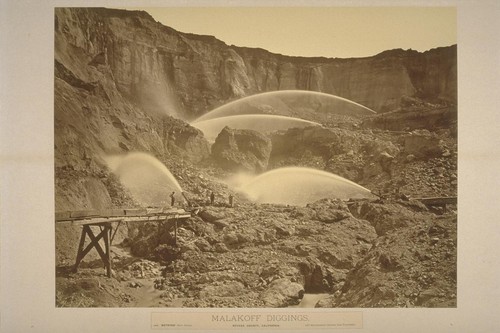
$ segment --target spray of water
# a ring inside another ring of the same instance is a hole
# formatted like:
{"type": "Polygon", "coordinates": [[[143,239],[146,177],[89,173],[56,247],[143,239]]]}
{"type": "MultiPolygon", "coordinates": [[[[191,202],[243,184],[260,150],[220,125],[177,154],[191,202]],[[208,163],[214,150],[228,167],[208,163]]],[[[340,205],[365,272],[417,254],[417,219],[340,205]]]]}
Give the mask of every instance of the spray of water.
{"type": "Polygon", "coordinates": [[[269,171],[256,177],[239,188],[247,197],[256,202],[261,203],[289,204],[302,206],[323,198],[334,198],[346,200],[349,199],[374,198],[373,194],[367,189],[353,182],[334,174],[310,168],[296,167],[286,167],[269,171]]]}
{"type": "Polygon", "coordinates": [[[227,126],[234,129],[249,129],[258,131],[262,133],[267,133],[279,130],[284,130],[295,127],[321,126],[318,123],[297,118],[274,115],[248,115],[243,115],[227,116],[201,121],[197,121],[191,124],[194,127],[200,129],[208,140],[213,142],[224,127],[227,126]]]}
{"type": "Polygon", "coordinates": [[[253,180],[256,176],[254,173],[244,172],[238,172],[233,174],[232,174],[222,180],[225,184],[229,186],[230,188],[237,189],[253,180]]]}
{"type": "Polygon", "coordinates": [[[312,114],[324,113],[352,115],[363,115],[376,113],[373,110],[353,101],[337,96],[320,92],[300,90],[283,90],[277,91],[267,92],[245,97],[220,106],[193,121],[198,122],[206,120],[234,115],[253,114],[271,114],[295,117],[307,119],[312,114]]]}
{"type": "Polygon", "coordinates": [[[182,189],[178,182],[166,166],[153,156],[145,153],[136,152],[125,155],[115,155],[104,158],[112,172],[117,175],[122,183],[139,203],[145,206],[164,206],[170,204],[170,194],[176,191],[176,198],[180,198],[180,194],[182,189]]]}

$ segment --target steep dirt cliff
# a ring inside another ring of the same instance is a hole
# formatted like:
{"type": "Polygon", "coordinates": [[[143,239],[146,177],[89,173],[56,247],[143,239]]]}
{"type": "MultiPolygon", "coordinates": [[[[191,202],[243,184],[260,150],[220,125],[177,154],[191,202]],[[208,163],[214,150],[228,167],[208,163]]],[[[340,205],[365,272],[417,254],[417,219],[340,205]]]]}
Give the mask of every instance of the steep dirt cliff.
{"type": "Polygon", "coordinates": [[[258,49],[229,46],[211,36],[202,36],[178,32],[155,21],[145,12],[104,9],[73,8],[56,10],[56,59],[83,80],[89,75],[81,68],[82,63],[108,64],[114,85],[123,96],[147,111],[166,113],[192,119],[225,102],[240,97],[266,91],[293,89],[313,90],[337,95],[365,105],[379,112],[389,111],[397,107],[402,97],[410,96],[432,101],[454,101],[457,95],[456,46],[435,49],[422,53],[410,50],[397,50],[387,51],[372,57],[352,59],[310,58],[285,56],[258,49]]]}
{"type": "MultiPolygon", "coordinates": [[[[126,56],[107,56],[109,25],[103,24],[100,14],[106,10],[73,9],[57,9],[55,21],[55,69],[54,104],[56,195],[56,209],[99,209],[133,204],[121,187],[110,175],[105,162],[106,156],[134,151],[146,151],[163,161],[173,156],[195,162],[202,160],[210,154],[210,147],[200,131],[171,116],[174,106],[175,100],[169,92],[165,77],[157,68],[136,67],[135,60],[127,60],[126,56]]],[[[120,51],[126,53],[127,48],[120,51]]]]}

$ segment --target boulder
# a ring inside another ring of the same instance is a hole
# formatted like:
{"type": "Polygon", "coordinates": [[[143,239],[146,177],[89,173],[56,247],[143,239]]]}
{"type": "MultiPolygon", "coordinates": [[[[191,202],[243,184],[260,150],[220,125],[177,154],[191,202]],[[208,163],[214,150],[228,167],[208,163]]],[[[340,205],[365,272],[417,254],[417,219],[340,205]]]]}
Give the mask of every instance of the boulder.
{"type": "Polygon", "coordinates": [[[265,291],[261,294],[261,298],[263,302],[266,307],[285,307],[290,305],[294,305],[298,304],[303,297],[304,293],[304,289],[303,286],[297,283],[293,282],[286,278],[282,278],[273,281],[265,291]]]}
{"type": "Polygon", "coordinates": [[[237,234],[233,232],[232,232],[225,234],[223,237],[223,241],[228,245],[234,245],[239,243],[239,239],[237,234]]]}
{"type": "Polygon", "coordinates": [[[256,131],[250,130],[242,130],[232,129],[226,126],[219,134],[212,147],[212,155],[217,164],[224,169],[234,171],[259,172],[266,170],[271,152],[272,148],[271,140],[264,135],[256,131]]]}
{"type": "Polygon", "coordinates": [[[379,164],[381,165],[383,171],[388,172],[386,173],[391,173],[392,171],[391,169],[394,158],[393,156],[384,151],[378,157],[379,164]]]}
{"type": "Polygon", "coordinates": [[[316,303],[315,308],[332,308],[334,307],[335,297],[337,296],[330,296],[320,300],[316,303]]]}
{"type": "Polygon", "coordinates": [[[335,199],[323,199],[308,205],[307,207],[312,209],[316,212],[316,216],[313,217],[313,219],[323,222],[328,223],[332,223],[337,222],[352,216],[346,203],[341,200],[335,199]]]}
{"type": "Polygon", "coordinates": [[[381,164],[377,162],[370,162],[372,163],[367,163],[363,168],[363,178],[366,179],[370,179],[378,176],[382,174],[384,170],[381,164]]]}
{"type": "Polygon", "coordinates": [[[408,135],[404,137],[404,148],[405,152],[408,156],[413,155],[419,159],[425,159],[442,156],[443,152],[442,142],[437,135],[430,132],[426,130],[417,130],[412,132],[408,135]]]}
{"type": "Polygon", "coordinates": [[[374,157],[379,160],[383,159],[382,154],[386,154],[391,157],[396,156],[399,152],[399,148],[394,144],[390,141],[378,140],[367,140],[363,145],[364,150],[368,156],[372,155],[374,157]]]}
{"type": "Polygon", "coordinates": [[[210,145],[203,135],[203,134],[200,130],[189,125],[183,121],[173,117],[165,116],[163,118],[163,129],[161,138],[167,151],[176,155],[182,156],[190,161],[195,163],[207,158],[210,154],[210,145]]]}
{"type": "Polygon", "coordinates": [[[294,228],[283,224],[278,222],[276,225],[276,235],[279,237],[287,237],[292,236],[295,232],[294,228]]]}
{"type": "Polygon", "coordinates": [[[207,222],[213,223],[226,217],[223,211],[208,207],[199,212],[199,217],[200,215],[201,219],[207,222]]]}
{"type": "Polygon", "coordinates": [[[229,251],[229,250],[225,244],[223,243],[216,243],[214,246],[214,248],[215,252],[220,253],[225,253],[229,251]]]}
{"type": "Polygon", "coordinates": [[[152,234],[144,237],[140,237],[132,242],[131,247],[131,253],[136,256],[141,257],[146,256],[153,252],[153,251],[159,244],[158,238],[156,235],[152,234]]]}
{"type": "Polygon", "coordinates": [[[207,240],[203,238],[200,238],[195,241],[195,244],[201,251],[206,252],[212,251],[212,247],[207,240]]]}
{"type": "Polygon", "coordinates": [[[355,203],[351,210],[355,217],[367,220],[374,227],[376,232],[379,236],[384,235],[389,231],[408,226],[415,218],[416,216],[414,212],[397,204],[382,204],[367,202],[355,203]]]}

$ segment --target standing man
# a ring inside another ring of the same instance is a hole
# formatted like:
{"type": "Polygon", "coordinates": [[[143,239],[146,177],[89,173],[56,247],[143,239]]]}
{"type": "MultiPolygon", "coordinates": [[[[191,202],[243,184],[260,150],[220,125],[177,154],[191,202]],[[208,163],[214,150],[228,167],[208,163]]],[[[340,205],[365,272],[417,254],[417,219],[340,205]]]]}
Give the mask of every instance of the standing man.
{"type": "Polygon", "coordinates": [[[170,195],[171,201],[171,205],[173,208],[175,201],[175,192],[172,192],[170,195]]]}
{"type": "Polygon", "coordinates": [[[215,196],[214,192],[212,191],[210,195],[210,200],[212,206],[214,204],[215,196]]]}
{"type": "Polygon", "coordinates": [[[232,207],[233,207],[233,198],[234,198],[232,194],[230,194],[229,197],[229,206],[232,207]]]}

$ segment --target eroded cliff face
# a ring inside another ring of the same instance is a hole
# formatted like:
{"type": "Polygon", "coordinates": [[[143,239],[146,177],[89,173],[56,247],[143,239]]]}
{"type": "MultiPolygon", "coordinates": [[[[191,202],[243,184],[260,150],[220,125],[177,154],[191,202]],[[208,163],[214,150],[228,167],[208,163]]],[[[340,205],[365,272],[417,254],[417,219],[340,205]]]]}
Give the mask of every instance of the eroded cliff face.
{"type": "Polygon", "coordinates": [[[85,70],[79,70],[82,60],[107,64],[113,76],[112,80],[121,94],[147,111],[167,113],[183,118],[192,119],[230,100],[265,91],[296,89],[319,91],[347,98],[381,112],[392,110],[397,107],[403,96],[412,96],[431,101],[441,100],[456,101],[456,46],[440,48],[421,53],[415,51],[391,50],[372,57],[353,59],[337,59],[292,57],[274,54],[264,50],[229,46],[213,37],[181,33],[157,23],[147,13],[105,9],[56,9],[56,59],[76,74],[86,76],[85,70]]]}
{"type": "Polygon", "coordinates": [[[406,96],[412,96],[435,102],[440,100],[449,101],[456,101],[456,46],[441,48],[422,53],[410,50],[409,51],[397,50],[387,51],[373,57],[353,59],[337,59],[289,57],[272,54],[266,51],[244,48],[237,49],[245,60],[246,67],[250,77],[255,78],[253,82],[258,91],[294,89],[310,90],[323,92],[346,98],[364,105],[378,112],[383,112],[392,110],[398,107],[402,98],[406,96]]]}
{"type": "MultiPolygon", "coordinates": [[[[150,62],[146,63],[130,57],[126,47],[121,50],[123,56],[111,57],[107,53],[114,52],[109,25],[105,25],[98,14],[103,10],[73,9],[57,9],[55,24],[55,64],[54,103],[56,195],[56,209],[101,209],[116,206],[129,206],[134,203],[125,195],[117,181],[110,174],[105,161],[107,156],[135,151],[146,151],[163,161],[174,157],[188,160],[193,163],[200,161],[210,155],[210,147],[200,131],[169,115],[179,116],[175,111],[175,100],[161,68],[149,68],[150,62]]],[[[138,42],[133,52],[139,52],[142,44],[138,42]]]]}

